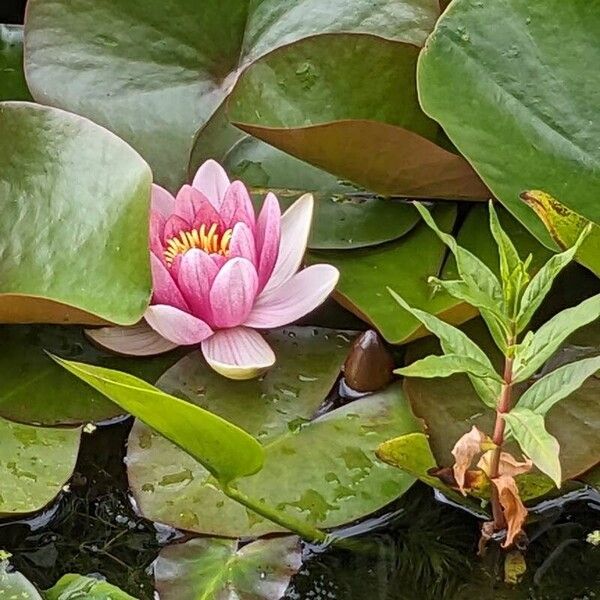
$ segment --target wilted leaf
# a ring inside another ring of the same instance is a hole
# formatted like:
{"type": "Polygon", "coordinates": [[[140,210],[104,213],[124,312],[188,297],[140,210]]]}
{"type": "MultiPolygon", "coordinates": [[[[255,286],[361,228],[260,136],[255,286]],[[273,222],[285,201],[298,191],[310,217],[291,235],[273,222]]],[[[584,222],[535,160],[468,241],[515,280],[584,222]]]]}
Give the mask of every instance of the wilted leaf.
{"type": "MultiPolygon", "coordinates": [[[[508,452],[501,452],[498,471],[499,475],[505,475],[511,477],[527,473],[532,469],[533,465],[532,461],[528,459],[522,462],[518,461],[508,452]]],[[[494,452],[492,449],[483,454],[478,463],[477,467],[485,472],[489,477],[491,470],[491,463],[494,452]]]]}
{"type": "Polygon", "coordinates": [[[302,567],[302,556],[299,538],[294,536],[259,540],[242,546],[238,541],[215,538],[196,538],[185,543],[168,546],[163,549],[154,565],[155,587],[162,600],[280,600],[284,595],[291,578],[302,567]]]}
{"type": "Polygon", "coordinates": [[[488,439],[485,434],[473,426],[470,431],[461,437],[455,444],[451,452],[455,459],[453,470],[456,481],[462,494],[466,496],[465,485],[465,474],[470,467],[475,457],[485,450],[483,445],[488,439]]]}
{"type": "Polygon", "coordinates": [[[516,440],[523,451],[541,471],[548,475],[555,483],[558,488],[561,484],[561,467],[559,459],[560,446],[557,440],[546,429],[543,416],[525,408],[515,407],[509,413],[505,413],[503,417],[510,433],[516,440]]]}
{"type": "Polygon", "coordinates": [[[527,517],[528,512],[526,508],[522,503],[516,483],[513,477],[505,475],[492,479],[492,483],[497,487],[500,502],[507,525],[507,532],[506,539],[502,545],[505,548],[511,546],[516,536],[521,532],[527,517]]]}

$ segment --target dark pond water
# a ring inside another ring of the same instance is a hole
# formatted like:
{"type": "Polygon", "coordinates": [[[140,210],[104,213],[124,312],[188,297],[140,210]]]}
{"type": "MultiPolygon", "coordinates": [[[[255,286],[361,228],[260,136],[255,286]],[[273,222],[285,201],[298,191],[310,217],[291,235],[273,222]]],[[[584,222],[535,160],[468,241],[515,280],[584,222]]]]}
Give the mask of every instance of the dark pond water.
{"type": "MultiPolygon", "coordinates": [[[[492,548],[483,560],[477,558],[478,519],[435,499],[427,486],[417,485],[399,501],[363,522],[343,529],[341,535],[354,535],[354,550],[305,548],[305,566],[292,581],[286,596],[286,600],[338,600],[491,599],[579,600],[600,598],[600,547],[594,547],[585,541],[587,533],[600,527],[600,493],[583,489],[572,492],[569,503],[552,501],[528,531],[532,541],[527,552],[528,571],[522,583],[516,587],[503,583],[503,555],[492,548]]],[[[0,547],[13,552],[13,565],[42,588],[50,587],[63,573],[99,574],[141,600],[153,599],[151,565],[161,546],[182,534],[164,529],[137,516],[129,503],[123,456],[131,419],[123,422],[99,428],[95,433],[85,436],[77,468],[69,488],[45,513],[26,520],[0,523],[0,547]]]]}

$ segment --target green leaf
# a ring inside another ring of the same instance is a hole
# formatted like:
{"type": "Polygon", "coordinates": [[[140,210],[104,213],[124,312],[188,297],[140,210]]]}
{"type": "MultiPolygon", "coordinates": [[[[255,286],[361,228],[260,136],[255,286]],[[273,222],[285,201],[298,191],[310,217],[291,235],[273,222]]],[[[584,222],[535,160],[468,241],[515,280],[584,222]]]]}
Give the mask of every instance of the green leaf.
{"type": "Polygon", "coordinates": [[[558,402],[580,388],[584,381],[600,369],[600,356],[595,356],[566,364],[556,369],[535,382],[520,398],[517,407],[525,408],[543,416],[558,402]]]}
{"type": "MultiPolygon", "coordinates": [[[[394,194],[413,197],[486,198],[489,194],[464,159],[448,149],[444,135],[435,123],[422,114],[416,93],[415,70],[422,38],[415,43],[397,30],[390,36],[385,36],[381,26],[375,35],[360,36],[345,34],[309,37],[264,56],[244,71],[228,102],[229,115],[234,124],[249,134],[329,172],[386,195],[394,194]]],[[[394,5],[407,15],[419,4],[419,12],[430,20],[426,27],[432,27],[438,12],[437,3],[402,0],[394,5]]],[[[412,24],[422,20],[412,13],[412,24]]]]}
{"type": "Polygon", "coordinates": [[[103,421],[123,414],[123,409],[83,382],[73,377],[49,357],[47,352],[60,354],[64,358],[125,371],[152,383],[189,350],[184,348],[155,357],[122,357],[98,349],[88,342],[79,326],[64,327],[53,325],[40,326],[34,325],[6,325],[0,327],[0,374],[0,416],[13,421],[45,425],[70,425],[103,421]]]}
{"type": "MultiPolygon", "coordinates": [[[[473,425],[482,431],[490,433],[494,430],[495,410],[483,410],[479,399],[466,376],[457,374],[444,379],[405,378],[404,390],[416,415],[424,420],[437,464],[448,466],[453,464],[454,458],[451,453],[455,441],[470,430],[473,425]]],[[[561,449],[560,459],[564,481],[573,478],[590,469],[597,463],[600,450],[598,398],[600,394],[600,379],[591,377],[578,389],[553,407],[546,417],[547,430],[559,441],[561,449]]],[[[599,351],[598,325],[584,327],[572,336],[558,351],[545,368],[553,368],[599,351]]],[[[461,327],[490,357],[498,369],[505,359],[495,347],[483,322],[479,319],[475,319],[461,327]]],[[[433,337],[417,340],[406,348],[406,363],[412,362],[430,354],[440,352],[439,345],[433,337]]],[[[520,489],[530,488],[534,474],[527,474],[517,481],[520,489]]],[[[509,442],[506,449],[515,456],[519,456],[519,450],[515,442],[509,442]]],[[[536,486],[538,492],[534,496],[547,492],[550,488],[542,482],[544,487],[536,486]]],[[[516,403],[521,386],[518,385],[515,396],[516,403]]],[[[544,476],[545,481],[550,485],[550,480],[544,476]]]]}
{"type": "Polygon", "coordinates": [[[35,587],[25,576],[18,572],[12,571],[8,571],[8,562],[4,560],[0,560],[0,597],[7,600],[15,599],[16,600],[43,600],[35,587]]]}
{"type": "MultiPolygon", "coordinates": [[[[29,3],[26,30],[26,72],[32,92],[37,101],[77,112],[107,127],[131,143],[150,162],[158,182],[173,190],[186,181],[190,156],[197,132],[210,126],[219,113],[239,75],[259,58],[280,48],[293,54],[295,43],[308,38],[324,38],[330,56],[334,56],[331,48],[340,44],[361,45],[363,38],[375,38],[381,45],[399,43],[422,44],[440,14],[436,0],[379,0],[369,3],[359,0],[335,0],[324,5],[320,0],[307,0],[294,6],[275,0],[252,2],[245,0],[205,0],[200,11],[196,0],[154,0],[124,5],[122,0],[96,0],[91,4],[86,0],[33,0],[29,3]]],[[[302,64],[287,99],[292,100],[311,80],[310,65],[302,71],[302,64]]],[[[413,101],[406,112],[423,122],[416,99],[413,68],[410,72],[413,101]]],[[[380,104],[380,99],[372,95],[373,79],[362,84],[372,103],[380,104]]],[[[397,97],[398,76],[388,88],[397,97]]]]}
{"type": "Polygon", "coordinates": [[[587,324],[592,322],[600,317],[600,293],[583,301],[577,306],[566,309],[557,314],[538,329],[527,345],[517,347],[515,354],[513,382],[523,382],[533,375],[554,353],[571,333],[587,324]]]}
{"type": "Polygon", "coordinates": [[[561,467],[559,459],[560,446],[557,440],[546,429],[543,416],[534,412],[527,408],[515,407],[509,413],[505,413],[503,417],[508,427],[509,431],[518,443],[523,452],[530,458],[539,469],[553,480],[558,488],[561,484],[561,467]]]}
{"type": "Polygon", "coordinates": [[[133,324],[140,319],[150,298],[151,284],[148,250],[148,210],[152,175],[148,166],[135,151],[108,131],[85,119],[56,109],[23,102],[0,102],[0,138],[11,142],[0,145],[0,212],[0,322],[98,323],[105,320],[124,325],[133,324]]]}
{"type": "Polygon", "coordinates": [[[9,100],[30,100],[31,98],[25,79],[23,69],[23,28],[19,25],[10,25],[0,24],[0,72],[2,75],[0,79],[0,101],[9,100]]]}
{"type": "Polygon", "coordinates": [[[517,318],[517,332],[519,333],[526,328],[533,315],[540,305],[550,290],[554,281],[563,269],[566,266],[572,261],[577,251],[589,233],[589,228],[585,228],[579,236],[573,246],[564,252],[552,256],[533,278],[523,293],[517,318]]]}
{"type": "MultiPolygon", "coordinates": [[[[210,400],[210,410],[230,416],[232,421],[264,439],[265,466],[258,474],[238,481],[237,488],[247,496],[259,498],[266,504],[318,527],[335,527],[372,513],[403,494],[415,482],[412,477],[396,469],[382,464],[374,454],[379,444],[394,436],[420,430],[420,424],[413,417],[398,385],[351,403],[310,421],[312,414],[300,418],[294,411],[296,404],[304,405],[303,390],[305,383],[299,378],[294,390],[287,386],[273,397],[271,385],[264,388],[264,395],[250,394],[243,398],[225,394],[210,400]],[[287,411],[287,416],[279,415],[278,410],[287,411]]],[[[183,529],[205,534],[229,537],[255,536],[282,531],[279,527],[225,497],[216,487],[206,471],[183,452],[137,421],[129,438],[127,461],[130,486],[144,517],[183,529]]],[[[197,354],[165,375],[171,386],[188,382],[183,388],[196,395],[196,403],[205,401],[195,386],[206,368],[197,354]]]]}
{"type": "Polygon", "coordinates": [[[81,430],[73,428],[52,429],[12,423],[0,418],[0,517],[15,516],[40,510],[58,495],[73,473],[79,449],[81,430]]]}
{"type": "MultiPolygon", "coordinates": [[[[396,294],[393,290],[389,290],[393,297],[403,309],[409,312],[416,318],[432,333],[439,339],[444,353],[464,356],[471,359],[480,364],[487,370],[493,373],[493,367],[487,355],[467,336],[459,329],[443,321],[432,315],[408,305],[405,300],[396,294]]],[[[471,381],[481,399],[487,406],[495,408],[499,395],[501,386],[496,382],[488,380],[482,380],[477,377],[470,376],[471,381]]]]}
{"type": "MultiPolygon", "coordinates": [[[[411,304],[456,322],[461,322],[475,315],[474,310],[444,293],[433,294],[427,283],[428,276],[439,273],[443,265],[445,254],[444,246],[424,224],[419,224],[403,238],[391,243],[349,252],[311,252],[306,256],[309,263],[327,262],[340,269],[340,280],[336,289],[336,299],[345,307],[376,327],[388,342],[401,343],[424,334],[418,320],[409,313],[400,310],[386,290],[386,284],[399,291],[411,304]],[[419,261],[413,260],[418,255],[419,261]]],[[[436,214],[443,228],[452,229],[456,216],[456,208],[452,204],[436,208],[436,214]]]]}
{"type": "Polygon", "coordinates": [[[479,0],[455,0],[444,12],[419,59],[417,74],[420,101],[424,111],[440,123],[454,144],[474,167],[496,197],[543,242],[552,248],[553,242],[545,227],[519,198],[519,194],[534,187],[545,190],[568,207],[591,221],[600,222],[598,191],[600,187],[600,149],[597,142],[600,137],[597,91],[600,87],[600,47],[595,42],[600,34],[600,11],[591,10],[588,2],[505,0],[483,3],[479,0]],[[569,31],[569,44],[556,43],[558,31],[569,31]],[[470,122],[465,127],[465,114],[470,122]]]}
{"type": "Polygon", "coordinates": [[[93,600],[137,600],[137,599],[105,581],[91,577],[73,574],[66,574],[50,589],[45,592],[44,596],[45,600],[74,600],[78,599],[93,600]]]}
{"type": "Polygon", "coordinates": [[[302,555],[299,540],[295,535],[277,538],[257,540],[241,547],[238,541],[215,538],[195,538],[183,544],[176,544],[163,548],[154,566],[155,586],[161,600],[219,600],[227,598],[236,598],[258,600],[279,600],[283,598],[291,578],[302,567],[302,555]]]}
{"type": "Polygon", "coordinates": [[[422,377],[426,378],[439,377],[447,377],[456,373],[467,373],[479,378],[490,378],[502,384],[502,381],[498,374],[489,366],[479,361],[467,356],[456,354],[447,354],[442,356],[432,355],[417,361],[407,366],[395,370],[394,373],[407,377],[422,377]]]}
{"type": "Polygon", "coordinates": [[[535,212],[545,225],[552,238],[561,249],[565,250],[575,245],[581,235],[591,223],[591,230],[577,251],[576,260],[593,271],[596,275],[600,277],[600,226],[582,217],[559,202],[548,194],[539,190],[529,190],[522,193],[521,197],[535,212]]]}
{"type": "Polygon", "coordinates": [[[251,435],[220,417],[195,405],[165,393],[137,377],[114,370],[53,357],[63,367],[102,393],[125,410],[143,421],[181,448],[201,464],[223,484],[227,484],[236,479],[254,474],[261,469],[263,462],[263,448],[251,435]]]}

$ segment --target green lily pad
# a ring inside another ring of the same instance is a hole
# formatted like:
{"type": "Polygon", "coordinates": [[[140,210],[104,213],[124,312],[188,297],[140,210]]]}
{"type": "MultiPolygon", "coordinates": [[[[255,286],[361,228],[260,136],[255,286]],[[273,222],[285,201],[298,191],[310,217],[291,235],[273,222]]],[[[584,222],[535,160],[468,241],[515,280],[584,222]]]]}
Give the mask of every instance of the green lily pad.
{"type": "MultiPolygon", "coordinates": [[[[455,375],[444,379],[426,379],[409,378],[404,381],[404,388],[415,414],[425,420],[432,450],[439,465],[449,466],[453,464],[451,450],[457,440],[474,425],[484,432],[492,432],[496,414],[482,404],[466,376],[455,375]]],[[[560,446],[560,460],[564,480],[571,479],[593,467],[600,459],[600,443],[597,433],[600,426],[600,413],[597,402],[600,391],[600,379],[591,376],[581,388],[553,407],[546,417],[547,430],[558,439],[560,446]]],[[[590,326],[576,333],[549,363],[546,368],[553,369],[564,363],[598,352],[598,327],[590,326]]],[[[479,319],[464,325],[464,330],[490,355],[494,363],[499,366],[501,358],[483,324],[479,319]]],[[[416,342],[407,350],[406,365],[431,353],[439,353],[439,346],[432,338],[416,342]]]]}
{"type": "Polygon", "coordinates": [[[416,91],[416,63],[420,48],[407,40],[394,41],[374,36],[339,35],[308,38],[286,47],[277,49],[256,62],[244,71],[228,102],[229,115],[234,124],[250,134],[303,160],[379,193],[431,197],[484,199],[489,193],[470,166],[462,157],[443,147],[441,129],[421,112],[416,91]]]}
{"type": "Polygon", "coordinates": [[[75,600],[79,599],[92,600],[137,600],[137,599],[105,581],[90,577],[74,574],[66,574],[53,587],[45,592],[44,600],[75,600]]]}
{"type": "Polygon", "coordinates": [[[0,488],[0,517],[11,516],[38,511],[55,498],[72,475],[77,457],[81,433],[81,429],[48,429],[13,423],[0,418],[0,480],[2,484],[0,488]]]}
{"type": "Polygon", "coordinates": [[[150,163],[159,183],[173,190],[186,180],[189,160],[197,131],[208,125],[227,97],[240,72],[259,57],[304,38],[326,34],[330,37],[356,33],[355,41],[367,34],[421,45],[440,13],[436,0],[380,0],[370,3],[359,0],[338,0],[324,4],[319,0],[306,0],[293,6],[274,0],[252,3],[242,0],[206,0],[199,11],[197,0],[151,0],[141,3],[124,3],[120,0],[98,0],[91,4],[86,0],[30,0],[26,30],[26,72],[33,95],[39,102],[65,108],[89,117],[115,132],[133,145],[150,163]]]}
{"type": "Polygon", "coordinates": [[[543,225],[519,197],[520,192],[536,189],[546,191],[569,208],[596,223],[600,222],[600,205],[598,201],[600,150],[600,120],[597,113],[600,84],[600,47],[596,42],[600,34],[600,13],[584,2],[509,0],[482,2],[478,0],[455,0],[440,18],[419,59],[418,70],[419,99],[425,112],[440,123],[452,141],[473,166],[496,197],[547,246],[554,247],[551,238],[543,225]],[[568,43],[558,43],[558,32],[568,32],[568,43]]]}
{"type": "Polygon", "coordinates": [[[42,600],[42,597],[34,586],[25,576],[18,572],[7,570],[8,566],[8,561],[0,561],[0,597],[7,600],[42,600]]]}
{"type": "Polygon", "coordinates": [[[238,541],[213,538],[196,538],[185,543],[168,546],[162,550],[154,566],[155,586],[161,600],[223,600],[227,598],[245,600],[280,600],[284,595],[291,578],[302,566],[302,557],[299,539],[295,536],[282,537],[255,541],[240,548],[238,541]]]}
{"type": "Polygon", "coordinates": [[[149,300],[151,284],[148,251],[148,214],[151,174],[147,164],[124,142],[88,120],[56,109],[23,102],[0,102],[0,139],[11,141],[0,146],[0,212],[0,322],[98,323],[104,320],[124,325],[133,324],[140,319],[149,300]]]}
{"type": "Polygon", "coordinates": [[[157,357],[133,358],[120,357],[96,348],[87,341],[81,328],[73,326],[7,326],[0,326],[0,336],[2,343],[0,350],[0,372],[4,373],[0,381],[0,417],[19,422],[48,425],[68,425],[103,421],[123,414],[123,410],[111,402],[106,397],[72,376],[52,360],[47,353],[56,354],[63,358],[126,371],[152,383],[168,368],[174,364],[187,350],[181,349],[157,357]]]}
{"type": "MultiPolygon", "coordinates": [[[[452,322],[461,322],[475,315],[474,310],[443,292],[434,294],[426,279],[430,276],[440,274],[446,255],[445,247],[428,227],[422,221],[410,233],[399,240],[371,248],[342,252],[310,252],[307,257],[310,262],[325,262],[335,265],[340,271],[340,279],[334,296],[340,303],[377,328],[386,340],[392,343],[401,343],[424,333],[417,321],[397,304],[388,291],[387,286],[406,298],[410,305],[435,313],[452,322]]],[[[447,231],[452,229],[456,216],[456,206],[451,204],[435,208],[434,215],[441,228],[447,231]]]]}
{"type": "MultiPolygon", "coordinates": [[[[198,353],[189,355],[165,374],[159,383],[161,389],[207,408],[241,427],[259,439],[265,447],[266,463],[261,473],[239,481],[238,486],[242,492],[323,526],[335,526],[372,512],[401,494],[413,482],[411,477],[377,465],[374,452],[379,442],[399,433],[419,429],[397,387],[363,401],[358,401],[310,422],[337,377],[349,347],[349,337],[342,332],[296,327],[273,334],[270,340],[278,357],[276,365],[263,379],[251,382],[224,382],[208,370],[198,353]]],[[[278,531],[277,527],[228,499],[218,490],[205,470],[183,452],[137,421],[130,435],[127,461],[131,487],[141,511],[147,518],[201,533],[233,537],[278,531]]]]}
{"type": "Polygon", "coordinates": [[[0,101],[9,100],[30,100],[31,98],[24,76],[23,65],[23,30],[22,26],[0,24],[0,101]]]}

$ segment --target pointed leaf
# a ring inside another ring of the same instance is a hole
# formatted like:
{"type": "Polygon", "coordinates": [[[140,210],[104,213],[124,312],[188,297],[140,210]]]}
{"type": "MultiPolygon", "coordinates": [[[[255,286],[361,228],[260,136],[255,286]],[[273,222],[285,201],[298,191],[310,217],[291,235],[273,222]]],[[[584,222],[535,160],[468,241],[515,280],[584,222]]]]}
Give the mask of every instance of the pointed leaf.
{"type": "Polygon", "coordinates": [[[600,356],[595,356],[561,366],[535,382],[521,397],[517,405],[520,408],[525,408],[543,416],[558,402],[580,388],[587,378],[591,376],[600,369],[600,356]]]}
{"type": "Polygon", "coordinates": [[[453,354],[447,354],[442,356],[432,355],[401,368],[395,370],[394,373],[407,377],[422,377],[426,378],[439,377],[447,377],[456,373],[467,373],[480,378],[491,378],[502,384],[500,376],[490,367],[472,358],[463,355],[453,354]]]}
{"type": "MultiPolygon", "coordinates": [[[[389,290],[394,299],[406,310],[419,320],[429,331],[439,338],[444,353],[463,355],[484,365],[493,372],[493,367],[487,355],[467,336],[460,330],[436,317],[418,309],[411,307],[399,296],[393,290],[389,290]]],[[[501,386],[496,382],[489,380],[483,380],[470,376],[471,381],[477,392],[484,403],[489,406],[495,408],[501,386]]]]}
{"type": "Polygon", "coordinates": [[[526,408],[516,407],[503,416],[509,430],[519,444],[522,450],[542,472],[548,475],[555,483],[558,488],[561,484],[561,466],[559,460],[560,447],[558,441],[546,430],[543,416],[526,408]]]}
{"type": "Polygon", "coordinates": [[[263,462],[263,448],[255,439],[243,430],[220,417],[188,402],[167,394],[138,378],[123,372],[52,357],[63,367],[102,393],[125,410],[140,419],[183,449],[199,462],[223,484],[255,473],[261,469],[263,462]]]}
{"type": "Polygon", "coordinates": [[[302,553],[299,539],[295,535],[276,538],[258,540],[242,546],[238,541],[215,538],[196,538],[182,544],[176,544],[163,548],[154,566],[156,588],[161,600],[224,600],[228,599],[267,600],[280,600],[284,595],[291,578],[302,567],[302,553]]]}
{"type": "Polygon", "coordinates": [[[515,247],[511,240],[503,229],[500,223],[493,204],[490,200],[489,206],[490,230],[498,247],[500,262],[500,266],[501,280],[505,286],[509,280],[511,275],[523,264],[515,247]]]}
{"type": "Polygon", "coordinates": [[[587,324],[592,322],[600,317],[600,293],[585,300],[576,306],[563,310],[539,328],[524,347],[517,347],[515,355],[513,382],[521,382],[527,380],[549,359],[571,333],[587,324]]]}
{"type": "Polygon", "coordinates": [[[547,262],[533,278],[525,290],[521,299],[519,312],[517,316],[517,332],[523,331],[527,326],[533,315],[548,293],[555,279],[566,265],[570,263],[574,257],[577,251],[589,233],[590,229],[586,228],[579,236],[573,246],[567,250],[551,257],[547,262]]]}

